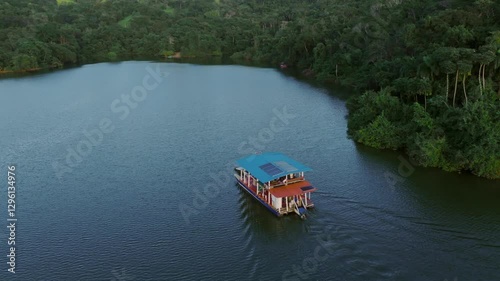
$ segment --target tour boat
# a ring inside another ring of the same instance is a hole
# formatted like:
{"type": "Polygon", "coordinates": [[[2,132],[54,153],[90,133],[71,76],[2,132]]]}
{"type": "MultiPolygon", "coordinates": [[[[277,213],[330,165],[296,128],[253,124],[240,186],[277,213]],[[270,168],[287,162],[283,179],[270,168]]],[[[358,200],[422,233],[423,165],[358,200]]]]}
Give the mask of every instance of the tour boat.
{"type": "Polygon", "coordinates": [[[311,197],[311,193],[317,190],[304,177],[304,173],[313,170],[308,167],[296,161],[281,153],[266,153],[247,156],[237,161],[237,166],[234,175],[240,186],[274,214],[280,216],[291,213],[295,213],[304,219],[307,209],[314,207],[311,197]]]}

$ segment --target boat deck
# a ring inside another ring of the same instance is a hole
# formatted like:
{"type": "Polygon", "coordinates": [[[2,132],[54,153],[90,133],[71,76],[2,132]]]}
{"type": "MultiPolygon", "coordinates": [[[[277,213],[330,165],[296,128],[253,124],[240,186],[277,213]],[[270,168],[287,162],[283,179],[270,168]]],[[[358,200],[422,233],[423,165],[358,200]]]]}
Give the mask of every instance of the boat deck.
{"type": "Polygon", "coordinates": [[[305,191],[312,192],[316,191],[316,187],[315,189],[308,181],[303,180],[297,182],[286,185],[285,185],[271,189],[270,192],[273,196],[280,198],[297,195],[302,195],[305,191]]]}
{"type": "MultiPolygon", "coordinates": [[[[310,183],[304,180],[301,180],[294,183],[274,188],[269,191],[267,190],[257,193],[257,187],[253,184],[246,181],[242,181],[246,188],[250,191],[257,196],[268,205],[268,207],[272,208],[281,215],[289,214],[294,212],[294,208],[287,208],[285,199],[282,202],[282,207],[276,210],[272,205],[268,203],[268,196],[271,194],[276,197],[286,197],[296,193],[302,188],[306,188],[315,192],[316,188],[312,187],[310,183]]],[[[315,206],[312,200],[308,199],[306,208],[311,208],[315,206]]],[[[305,194],[301,194],[300,197],[304,199],[305,194]]],[[[234,177],[237,177],[236,173],[234,177]]]]}

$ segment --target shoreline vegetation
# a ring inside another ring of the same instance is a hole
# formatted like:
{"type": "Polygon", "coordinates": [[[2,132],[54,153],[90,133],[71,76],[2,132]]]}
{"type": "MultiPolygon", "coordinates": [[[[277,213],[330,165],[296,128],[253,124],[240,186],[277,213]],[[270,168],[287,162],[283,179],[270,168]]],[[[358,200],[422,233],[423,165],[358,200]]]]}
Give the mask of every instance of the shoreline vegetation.
{"type": "Polygon", "coordinates": [[[41,71],[44,70],[53,69],[55,68],[31,68],[33,69],[28,69],[14,70],[10,70],[0,69],[0,74],[10,74],[29,73],[41,71]]]}
{"type": "Polygon", "coordinates": [[[500,3],[492,0],[451,0],[445,1],[423,0],[311,0],[240,1],[232,0],[39,0],[5,0],[0,5],[0,45],[0,75],[26,73],[106,61],[119,61],[123,58],[152,57],[170,59],[211,57],[262,63],[278,66],[282,63],[290,68],[301,70],[305,77],[349,87],[355,92],[348,101],[348,134],[355,141],[375,148],[404,151],[416,163],[425,167],[435,167],[454,172],[468,172],[481,177],[500,180],[500,3]]]}

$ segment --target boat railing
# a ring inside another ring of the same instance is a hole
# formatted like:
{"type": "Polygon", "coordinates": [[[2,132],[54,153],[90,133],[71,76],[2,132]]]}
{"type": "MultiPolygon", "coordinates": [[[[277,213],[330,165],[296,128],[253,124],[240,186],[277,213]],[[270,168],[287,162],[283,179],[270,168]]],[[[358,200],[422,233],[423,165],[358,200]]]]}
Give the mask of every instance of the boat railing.
{"type": "Polygon", "coordinates": [[[284,186],[285,185],[300,182],[305,180],[304,177],[298,177],[290,179],[289,179],[285,182],[277,180],[271,182],[271,186],[274,187],[284,186]]]}

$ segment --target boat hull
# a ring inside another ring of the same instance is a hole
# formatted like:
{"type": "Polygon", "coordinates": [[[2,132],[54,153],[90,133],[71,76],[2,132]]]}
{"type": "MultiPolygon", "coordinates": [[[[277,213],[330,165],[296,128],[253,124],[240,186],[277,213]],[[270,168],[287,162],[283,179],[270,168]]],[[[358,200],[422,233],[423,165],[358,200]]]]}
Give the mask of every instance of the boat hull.
{"type": "Polygon", "coordinates": [[[283,215],[277,211],[270,205],[268,204],[263,200],[256,194],[247,186],[237,178],[236,179],[237,181],[240,186],[248,193],[264,206],[275,215],[279,217],[283,215]]]}

